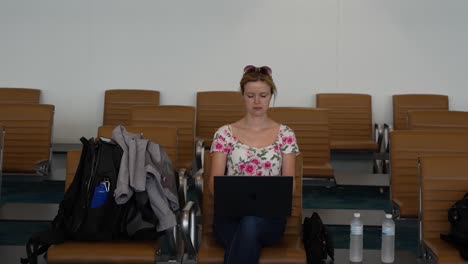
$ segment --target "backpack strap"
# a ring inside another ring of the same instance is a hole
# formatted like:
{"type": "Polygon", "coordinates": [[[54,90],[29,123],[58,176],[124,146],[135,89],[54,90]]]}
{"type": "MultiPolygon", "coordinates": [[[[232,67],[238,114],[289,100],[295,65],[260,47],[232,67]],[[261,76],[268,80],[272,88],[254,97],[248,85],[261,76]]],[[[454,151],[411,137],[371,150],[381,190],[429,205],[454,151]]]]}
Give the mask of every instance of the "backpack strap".
{"type": "Polygon", "coordinates": [[[37,239],[30,238],[26,244],[26,248],[27,258],[22,258],[20,259],[22,264],[29,264],[27,263],[33,264],[37,264],[38,262],[38,256],[44,254],[48,249],[51,245],[50,244],[46,244],[40,245],[40,241],[37,239]]]}
{"type": "Polygon", "coordinates": [[[49,229],[49,230],[37,233],[32,236],[28,241],[26,245],[26,250],[27,258],[21,258],[21,264],[37,264],[37,257],[47,252],[48,249],[51,245],[63,243],[65,239],[63,232],[53,229],[49,229]]]}

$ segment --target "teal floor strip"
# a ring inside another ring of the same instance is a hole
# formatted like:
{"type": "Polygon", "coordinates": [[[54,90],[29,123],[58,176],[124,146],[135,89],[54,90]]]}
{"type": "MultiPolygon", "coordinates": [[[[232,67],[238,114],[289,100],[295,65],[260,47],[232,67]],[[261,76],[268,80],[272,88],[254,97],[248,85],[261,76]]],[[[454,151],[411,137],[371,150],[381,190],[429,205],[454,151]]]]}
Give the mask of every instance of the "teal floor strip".
{"type": "Polygon", "coordinates": [[[59,203],[63,199],[64,191],[64,181],[40,181],[36,182],[14,181],[4,181],[2,188],[2,203],[59,203]]]}

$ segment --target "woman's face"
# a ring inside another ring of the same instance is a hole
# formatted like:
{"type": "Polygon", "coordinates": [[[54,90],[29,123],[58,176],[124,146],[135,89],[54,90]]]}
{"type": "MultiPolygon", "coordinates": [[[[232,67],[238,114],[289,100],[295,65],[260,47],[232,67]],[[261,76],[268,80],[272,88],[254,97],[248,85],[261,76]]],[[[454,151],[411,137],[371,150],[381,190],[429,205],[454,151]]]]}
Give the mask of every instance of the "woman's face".
{"type": "Polygon", "coordinates": [[[272,96],[271,91],[271,87],[264,82],[260,81],[256,81],[254,82],[248,82],[244,87],[244,92],[243,96],[246,108],[247,113],[251,115],[256,116],[266,115],[269,107],[270,101],[272,96]]]}

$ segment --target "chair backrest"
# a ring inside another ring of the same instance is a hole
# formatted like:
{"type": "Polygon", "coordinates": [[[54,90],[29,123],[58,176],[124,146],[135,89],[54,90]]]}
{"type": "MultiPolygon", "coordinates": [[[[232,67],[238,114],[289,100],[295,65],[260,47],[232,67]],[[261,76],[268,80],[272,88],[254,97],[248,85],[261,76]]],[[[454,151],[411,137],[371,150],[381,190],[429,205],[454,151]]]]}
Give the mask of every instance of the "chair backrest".
{"type": "Polygon", "coordinates": [[[373,140],[372,123],[372,109],[371,96],[367,94],[337,93],[320,93],[316,95],[316,106],[319,108],[326,108],[330,110],[330,139],[331,149],[358,150],[377,150],[378,146],[373,140]]]}
{"type": "MultiPolygon", "coordinates": [[[[292,203],[292,210],[291,215],[288,220],[285,232],[286,235],[294,235],[301,236],[302,222],[302,167],[303,163],[302,154],[299,154],[296,159],[295,190],[292,203]]],[[[211,235],[213,231],[212,229],[213,217],[213,199],[212,195],[208,194],[209,187],[209,180],[211,168],[211,155],[207,149],[204,154],[205,156],[204,170],[203,181],[203,189],[206,191],[203,195],[202,204],[203,208],[202,221],[202,231],[204,235],[211,235]]]]}
{"type": "MultiPolygon", "coordinates": [[[[158,144],[163,147],[165,151],[171,160],[171,162],[175,164],[177,161],[177,151],[178,141],[177,128],[171,127],[145,126],[125,126],[126,130],[131,133],[138,134],[142,134],[144,138],[148,139],[150,141],[158,144]]],[[[106,125],[108,126],[102,126],[98,128],[98,137],[112,138],[112,132],[116,126],[106,125]]]]}
{"type": "Polygon", "coordinates": [[[202,92],[197,92],[196,113],[196,134],[198,138],[203,139],[207,148],[211,146],[214,134],[219,127],[236,121],[242,118],[245,114],[245,106],[240,92],[236,91],[206,91],[202,92]]]}
{"type": "Polygon", "coordinates": [[[393,106],[393,129],[398,130],[407,129],[407,112],[410,110],[449,110],[449,100],[447,95],[423,94],[401,94],[392,96],[393,106]]]}
{"type": "Polygon", "coordinates": [[[417,218],[418,210],[418,157],[425,156],[464,154],[468,154],[468,132],[440,131],[414,130],[396,130],[390,133],[390,170],[391,174],[390,181],[390,191],[392,201],[398,205],[400,210],[400,216],[408,218],[417,218]]]}
{"type": "Polygon", "coordinates": [[[36,104],[0,104],[0,119],[5,128],[4,155],[3,171],[14,173],[36,173],[36,165],[42,162],[50,162],[51,156],[52,129],[53,125],[54,109],[54,105],[36,104]]]}
{"type": "Polygon", "coordinates": [[[1,104],[8,103],[16,103],[39,104],[40,102],[41,90],[39,89],[23,88],[2,88],[4,87],[0,88],[0,102],[1,104]]]}
{"type": "Polygon", "coordinates": [[[270,108],[269,115],[272,119],[279,123],[287,125],[294,130],[300,150],[303,156],[303,170],[304,176],[320,176],[333,175],[333,170],[330,165],[329,121],[329,110],[307,107],[275,107],[270,108]]]}
{"type": "Polygon", "coordinates": [[[459,131],[468,131],[468,112],[458,111],[431,110],[430,110],[417,110],[413,111],[408,111],[408,130],[430,130],[459,131]]]}
{"type": "Polygon", "coordinates": [[[159,105],[160,99],[160,92],[155,90],[148,90],[126,89],[114,89],[112,90],[106,90],[105,93],[104,104],[103,125],[118,125],[120,124],[125,125],[129,125],[129,114],[130,108],[134,106],[147,105],[159,105]]]}
{"type": "Polygon", "coordinates": [[[448,209],[457,201],[463,198],[468,189],[468,172],[465,165],[468,164],[468,155],[461,156],[442,156],[420,157],[420,173],[421,189],[420,200],[421,204],[420,209],[421,232],[422,238],[439,238],[441,233],[448,233],[450,230],[450,225],[447,219],[448,213],[448,209]]]}
{"type": "Polygon", "coordinates": [[[177,128],[178,138],[178,157],[175,166],[178,169],[182,168],[191,169],[195,151],[195,109],[193,106],[171,105],[166,105],[162,106],[141,106],[131,108],[130,126],[161,126],[177,128]]]}

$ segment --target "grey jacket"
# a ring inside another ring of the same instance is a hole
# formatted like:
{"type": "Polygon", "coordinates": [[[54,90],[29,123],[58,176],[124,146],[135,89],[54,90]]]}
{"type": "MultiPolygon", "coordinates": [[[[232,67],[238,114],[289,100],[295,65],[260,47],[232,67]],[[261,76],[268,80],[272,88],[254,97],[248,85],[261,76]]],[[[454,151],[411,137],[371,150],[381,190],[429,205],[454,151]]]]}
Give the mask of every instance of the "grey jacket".
{"type": "Polygon", "coordinates": [[[135,192],[146,192],[153,211],[159,221],[157,227],[157,231],[165,230],[176,225],[176,217],[174,212],[178,210],[179,206],[175,175],[170,159],[160,145],[143,138],[142,135],[127,132],[124,126],[120,125],[113,130],[112,137],[121,147],[123,151],[115,194],[115,200],[117,204],[123,204],[127,202],[135,192]]]}

